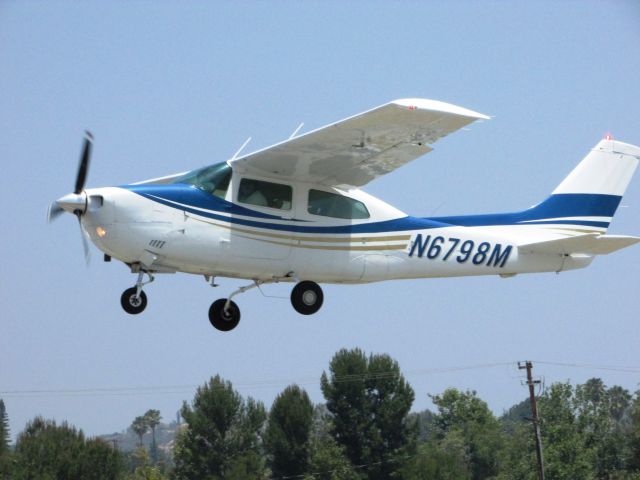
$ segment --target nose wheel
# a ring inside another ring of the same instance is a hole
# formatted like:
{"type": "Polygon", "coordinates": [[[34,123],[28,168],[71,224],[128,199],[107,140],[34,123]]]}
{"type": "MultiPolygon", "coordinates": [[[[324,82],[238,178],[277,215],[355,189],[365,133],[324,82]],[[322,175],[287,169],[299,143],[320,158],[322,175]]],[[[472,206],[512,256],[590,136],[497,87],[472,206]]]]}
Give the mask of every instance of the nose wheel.
{"type": "Polygon", "coordinates": [[[154,277],[151,273],[140,270],[138,273],[138,278],[135,286],[125,290],[121,296],[121,306],[127,313],[135,315],[135,314],[139,314],[144,311],[147,305],[147,297],[144,291],[142,291],[142,286],[154,281],[154,277]],[[145,274],[150,278],[147,282],[142,282],[145,274]]]}
{"type": "Polygon", "coordinates": [[[321,307],[323,303],[323,293],[321,288],[317,283],[310,281],[300,281],[293,289],[291,293],[291,301],[292,305],[297,312],[304,315],[310,315],[316,313],[321,307]]]}
{"type": "Polygon", "coordinates": [[[138,314],[142,312],[146,308],[147,304],[147,297],[144,291],[141,290],[137,295],[137,289],[135,286],[124,291],[121,297],[121,306],[127,313],[132,314],[138,314]]]}

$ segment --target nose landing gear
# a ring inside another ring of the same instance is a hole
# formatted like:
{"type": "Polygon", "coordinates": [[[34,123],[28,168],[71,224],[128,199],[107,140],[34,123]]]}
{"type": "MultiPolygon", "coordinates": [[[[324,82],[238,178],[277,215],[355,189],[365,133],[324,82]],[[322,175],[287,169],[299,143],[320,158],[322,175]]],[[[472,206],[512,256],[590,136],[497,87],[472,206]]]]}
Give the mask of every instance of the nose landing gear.
{"type": "Polygon", "coordinates": [[[151,273],[140,270],[138,273],[138,278],[135,286],[124,291],[121,297],[121,306],[127,313],[135,315],[144,311],[147,305],[147,297],[144,291],[142,291],[142,286],[152,282],[156,279],[154,277],[151,273]],[[145,274],[150,278],[147,282],[142,282],[145,274]]]}
{"type": "Polygon", "coordinates": [[[136,287],[131,287],[123,292],[121,299],[121,306],[127,313],[132,314],[138,314],[142,312],[146,307],[147,303],[147,299],[146,295],[144,291],[140,291],[138,295],[136,287]]]}
{"type": "MultiPolygon", "coordinates": [[[[291,279],[294,275],[288,275],[284,277],[275,277],[269,280],[254,280],[252,284],[240,287],[227,298],[218,299],[211,304],[208,314],[211,325],[217,330],[226,332],[235,329],[239,323],[241,316],[239,306],[231,299],[239,294],[268,283],[276,283],[285,279],[291,279]]],[[[299,281],[293,289],[290,296],[291,304],[298,313],[305,315],[315,314],[321,307],[323,303],[323,293],[321,287],[313,281],[299,281]]],[[[141,287],[156,280],[150,272],[140,269],[136,269],[138,276],[135,286],[124,291],[121,297],[121,306],[128,313],[134,315],[142,313],[147,305],[147,296],[141,287]],[[143,283],[144,275],[148,276],[149,280],[143,283]]],[[[212,286],[217,286],[212,276],[205,277],[212,286]]]]}

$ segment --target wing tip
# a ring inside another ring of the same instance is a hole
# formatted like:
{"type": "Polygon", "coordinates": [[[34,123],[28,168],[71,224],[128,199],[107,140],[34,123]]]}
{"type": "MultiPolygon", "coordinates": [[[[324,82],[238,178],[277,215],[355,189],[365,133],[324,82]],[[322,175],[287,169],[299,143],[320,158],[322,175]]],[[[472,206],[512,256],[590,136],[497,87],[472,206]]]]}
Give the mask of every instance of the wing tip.
{"type": "Polygon", "coordinates": [[[488,120],[492,117],[483,114],[457,105],[435,100],[420,98],[405,98],[395,100],[389,103],[414,110],[423,110],[438,111],[446,113],[479,119],[488,120]]]}

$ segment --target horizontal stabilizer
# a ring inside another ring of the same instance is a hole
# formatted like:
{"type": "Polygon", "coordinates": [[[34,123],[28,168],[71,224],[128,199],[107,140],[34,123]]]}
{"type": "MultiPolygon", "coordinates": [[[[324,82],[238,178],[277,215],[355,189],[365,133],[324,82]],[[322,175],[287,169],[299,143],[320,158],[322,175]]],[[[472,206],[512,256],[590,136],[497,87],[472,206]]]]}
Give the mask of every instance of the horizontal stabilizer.
{"type": "Polygon", "coordinates": [[[632,245],[640,241],[640,237],[626,236],[591,234],[586,234],[565,238],[539,242],[522,245],[518,247],[520,252],[527,253],[566,254],[578,253],[596,255],[608,254],[618,250],[632,245]]]}

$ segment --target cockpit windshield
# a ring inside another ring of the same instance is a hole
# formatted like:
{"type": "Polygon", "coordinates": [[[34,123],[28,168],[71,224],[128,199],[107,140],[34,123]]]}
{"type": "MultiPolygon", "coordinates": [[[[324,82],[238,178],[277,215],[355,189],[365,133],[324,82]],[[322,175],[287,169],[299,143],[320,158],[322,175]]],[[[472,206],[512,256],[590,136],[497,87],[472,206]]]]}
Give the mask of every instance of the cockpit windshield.
{"type": "Polygon", "coordinates": [[[192,171],[182,176],[175,179],[173,183],[184,183],[193,185],[198,188],[217,197],[224,198],[227,192],[232,173],[232,169],[225,161],[211,166],[192,171]]]}

